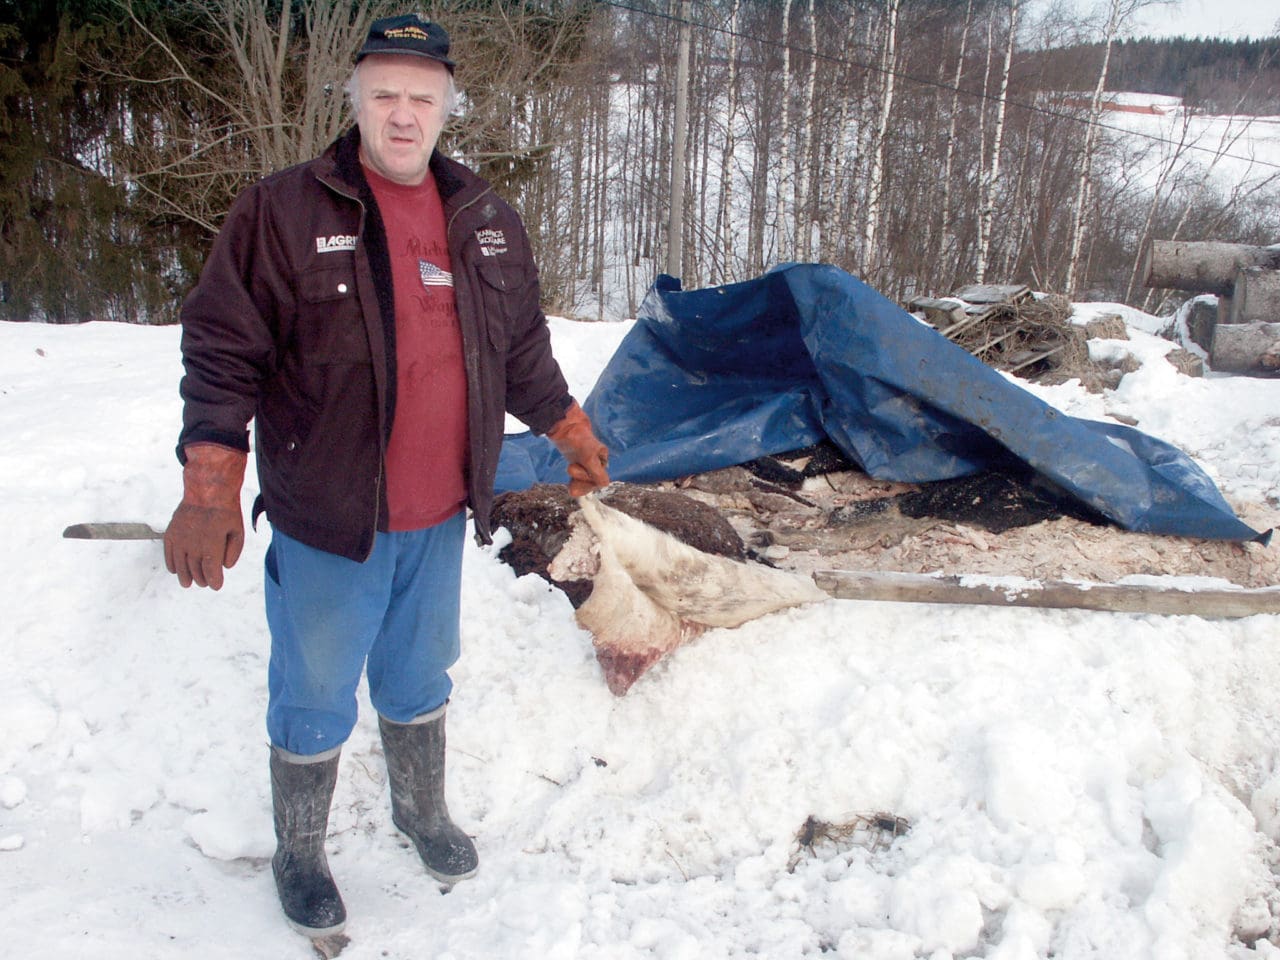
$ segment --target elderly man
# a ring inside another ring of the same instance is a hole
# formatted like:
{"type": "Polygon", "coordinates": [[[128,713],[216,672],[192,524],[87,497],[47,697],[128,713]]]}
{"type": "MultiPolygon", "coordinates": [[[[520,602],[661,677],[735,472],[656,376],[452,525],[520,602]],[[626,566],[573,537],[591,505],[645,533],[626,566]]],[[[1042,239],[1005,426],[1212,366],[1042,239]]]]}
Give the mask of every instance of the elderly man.
{"type": "Polygon", "coordinates": [[[324,841],[341,748],[356,722],[356,690],[363,670],[380,719],[395,825],[414,842],[429,874],[448,884],[475,874],[478,861],[472,840],[449,819],[444,790],[444,710],[452,685],[447,671],[459,654],[460,577],[466,506],[472,509],[477,537],[486,541],[505,412],[548,436],[566,457],[575,496],[608,483],[607,456],[554,361],[525,230],[517,214],[482,179],[434,149],[456,97],[447,32],[418,15],[374,21],[348,85],[357,125],[317,159],[267,177],[237,198],[183,311],[184,415],[178,450],[185,492],[165,535],[166,564],[182,583],[218,588],[244,545],[240,497],[252,418],[261,492],[252,516],[265,511],[273,532],[265,563],[265,605],[271,639],[267,717],[277,850],[271,863],[284,915],[303,934],[319,936],[341,931],[347,913],[324,856],[324,841]]]}

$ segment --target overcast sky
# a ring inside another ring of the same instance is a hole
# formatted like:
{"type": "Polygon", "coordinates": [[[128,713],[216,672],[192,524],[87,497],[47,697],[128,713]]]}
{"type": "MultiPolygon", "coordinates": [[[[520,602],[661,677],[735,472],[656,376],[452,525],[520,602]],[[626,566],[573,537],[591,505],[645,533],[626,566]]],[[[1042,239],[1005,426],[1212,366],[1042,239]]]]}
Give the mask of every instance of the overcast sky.
{"type": "MultiPolygon", "coordinates": [[[[1172,0],[1172,2],[1154,2],[1131,17],[1122,33],[1124,37],[1153,36],[1157,37],[1180,36],[1198,37],[1259,38],[1280,35],[1280,3],[1275,0],[1172,0]]],[[[1110,0],[1032,0],[1028,9],[1032,15],[1056,7],[1072,19],[1096,21],[1099,34],[1110,7],[1110,0]]]]}
{"type": "Polygon", "coordinates": [[[1273,36],[1280,33],[1280,4],[1273,0],[1179,0],[1169,5],[1154,5],[1139,12],[1129,33],[1133,36],[1192,36],[1243,38],[1257,38],[1273,36]]]}

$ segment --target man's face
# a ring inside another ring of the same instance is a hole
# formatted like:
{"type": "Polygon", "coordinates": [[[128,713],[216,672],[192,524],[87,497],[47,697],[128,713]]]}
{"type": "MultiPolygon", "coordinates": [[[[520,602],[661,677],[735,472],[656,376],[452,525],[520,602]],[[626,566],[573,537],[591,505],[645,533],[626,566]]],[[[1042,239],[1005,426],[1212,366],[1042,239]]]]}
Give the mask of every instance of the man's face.
{"type": "Polygon", "coordinates": [[[439,62],[418,56],[377,54],[366,57],[358,66],[359,101],[356,118],[361,137],[361,156],[364,163],[389,180],[406,185],[420,184],[426,176],[429,160],[447,116],[446,103],[449,81],[448,69],[439,62]]]}

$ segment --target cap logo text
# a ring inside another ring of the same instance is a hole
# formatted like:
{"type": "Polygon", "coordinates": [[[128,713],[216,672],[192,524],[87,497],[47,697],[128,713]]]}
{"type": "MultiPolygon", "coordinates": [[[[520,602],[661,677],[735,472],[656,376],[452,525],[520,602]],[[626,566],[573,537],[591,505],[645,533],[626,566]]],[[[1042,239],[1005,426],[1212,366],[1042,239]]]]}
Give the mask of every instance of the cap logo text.
{"type": "Polygon", "coordinates": [[[407,27],[393,28],[385,31],[384,36],[390,39],[413,39],[426,41],[430,39],[428,34],[420,28],[415,26],[405,26],[407,27]]]}

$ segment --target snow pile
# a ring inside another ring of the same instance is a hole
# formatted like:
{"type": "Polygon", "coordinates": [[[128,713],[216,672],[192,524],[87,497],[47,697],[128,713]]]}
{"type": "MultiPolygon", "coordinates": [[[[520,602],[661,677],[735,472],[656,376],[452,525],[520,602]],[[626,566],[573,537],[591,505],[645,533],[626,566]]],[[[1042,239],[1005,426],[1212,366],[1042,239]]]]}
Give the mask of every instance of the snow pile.
{"type": "MultiPolygon", "coordinates": [[[[1081,612],[829,601],[772,614],[733,630],[711,629],[654,667],[620,700],[605,687],[590,641],[563,595],[469,542],[465,560],[463,649],[450,716],[450,810],[478,840],[481,873],[443,897],[391,825],[375,718],[366,705],[343,760],[331,823],[330,862],[351,913],[345,958],[661,958],[841,956],[881,960],[1279,957],[1274,869],[1280,830],[1280,663],[1274,653],[1280,617],[1226,621],[1081,612]],[[812,817],[830,824],[876,823],[881,816],[906,821],[905,833],[852,829],[796,840],[812,817]]],[[[268,642],[261,612],[260,565],[268,534],[254,533],[222,593],[182,591],[165,571],[158,543],[62,541],[63,526],[92,518],[165,524],[181,490],[173,448],[178,422],[178,331],[94,324],[80,328],[0,325],[0,484],[8,549],[0,557],[7,667],[0,680],[0,929],[13,956],[149,960],[174,957],[311,958],[311,946],[283,924],[266,861],[272,846],[263,710],[268,642]]],[[[1161,346],[1137,332],[1126,347],[1145,361],[1115,392],[1092,396],[1071,383],[1035,391],[1075,416],[1120,412],[1195,455],[1233,500],[1280,500],[1280,381],[1184,377],[1146,356],[1161,346]]],[[[553,339],[581,397],[628,325],[553,323],[553,339]]]]}

